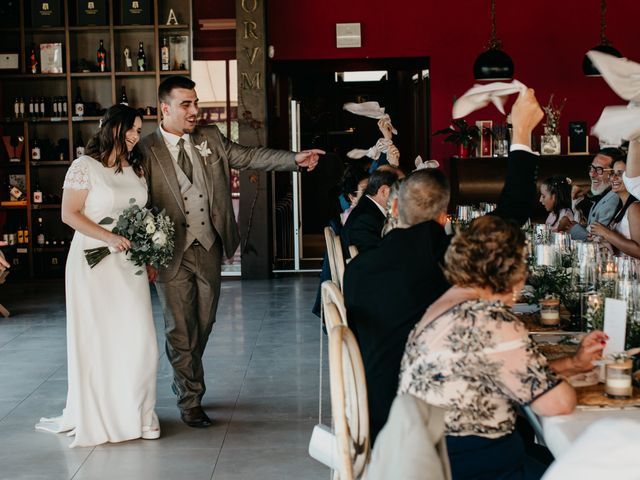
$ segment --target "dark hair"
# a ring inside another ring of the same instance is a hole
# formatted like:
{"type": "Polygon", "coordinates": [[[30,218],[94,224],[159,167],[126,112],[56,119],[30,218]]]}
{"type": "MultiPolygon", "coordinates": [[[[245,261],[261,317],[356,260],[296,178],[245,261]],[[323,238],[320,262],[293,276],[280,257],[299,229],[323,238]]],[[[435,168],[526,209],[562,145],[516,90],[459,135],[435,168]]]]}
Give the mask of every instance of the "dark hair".
{"type": "Polygon", "coordinates": [[[558,176],[553,176],[548,178],[542,183],[547,189],[550,194],[555,195],[555,202],[552,210],[556,217],[556,222],[558,222],[560,218],[560,212],[564,209],[572,209],[571,186],[566,177],[558,176]]]}
{"type": "Polygon", "coordinates": [[[609,166],[612,167],[615,162],[620,161],[626,161],[626,154],[624,150],[619,148],[611,147],[607,147],[599,150],[595,155],[601,155],[609,157],[613,160],[609,166]]]}
{"type": "Polygon", "coordinates": [[[398,180],[398,173],[394,170],[385,169],[383,170],[375,170],[370,176],[368,185],[364,193],[370,196],[375,196],[380,188],[384,185],[391,187],[394,182],[398,180]]]}
{"type": "Polygon", "coordinates": [[[142,119],[142,115],[135,109],[126,105],[118,104],[109,108],[102,118],[99,129],[88,142],[85,153],[101,163],[108,168],[109,157],[114,149],[116,153],[115,167],[116,165],[116,173],[122,172],[122,161],[126,159],[133,168],[134,172],[139,176],[143,175],[140,150],[137,143],[129,153],[126,143],[126,132],[133,128],[136,117],[142,119]]]}
{"type": "Polygon", "coordinates": [[[171,76],[163,80],[160,84],[158,90],[158,98],[161,103],[168,103],[169,98],[173,89],[180,88],[189,90],[193,90],[196,84],[190,79],[188,77],[175,75],[177,76],[171,76]]]}
{"type": "Polygon", "coordinates": [[[445,266],[444,270],[445,278],[452,284],[457,286],[486,288],[495,293],[501,294],[510,292],[516,283],[524,278],[526,269],[525,235],[519,226],[513,223],[492,215],[485,215],[472,221],[467,229],[456,234],[445,254],[445,266]]]}
{"type": "Polygon", "coordinates": [[[411,173],[400,186],[398,198],[398,213],[402,222],[410,226],[430,220],[435,220],[441,213],[446,212],[450,197],[450,184],[442,171],[435,169],[422,169],[411,173]]]}
{"type": "Polygon", "coordinates": [[[359,183],[363,180],[368,178],[369,174],[358,164],[349,164],[343,173],[340,186],[342,194],[346,197],[349,195],[356,195],[359,183]]]}

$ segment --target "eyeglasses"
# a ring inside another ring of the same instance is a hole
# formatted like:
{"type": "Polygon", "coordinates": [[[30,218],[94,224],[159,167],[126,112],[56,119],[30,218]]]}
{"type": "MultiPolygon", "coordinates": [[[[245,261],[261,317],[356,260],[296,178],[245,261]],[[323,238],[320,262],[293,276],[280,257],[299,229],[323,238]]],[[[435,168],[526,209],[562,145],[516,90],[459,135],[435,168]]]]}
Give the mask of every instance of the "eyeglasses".
{"type": "Polygon", "coordinates": [[[625,170],[612,170],[610,176],[615,177],[619,177],[621,178],[625,172],[625,170]]]}
{"type": "Polygon", "coordinates": [[[598,176],[602,176],[604,172],[609,172],[614,170],[610,168],[606,168],[598,166],[590,165],[589,168],[589,173],[595,172],[598,176]]]}

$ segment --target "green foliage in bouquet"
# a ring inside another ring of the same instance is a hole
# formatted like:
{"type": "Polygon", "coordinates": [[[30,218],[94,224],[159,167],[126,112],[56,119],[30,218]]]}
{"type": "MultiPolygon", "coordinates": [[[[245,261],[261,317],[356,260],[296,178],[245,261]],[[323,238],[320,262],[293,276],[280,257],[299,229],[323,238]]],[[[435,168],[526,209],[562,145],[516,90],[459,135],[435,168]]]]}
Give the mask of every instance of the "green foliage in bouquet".
{"type": "MultiPolygon", "coordinates": [[[[123,211],[117,220],[107,216],[98,223],[102,225],[110,225],[116,222],[112,232],[128,239],[131,243],[131,247],[128,251],[129,259],[137,266],[143,266],[150,265],[156,268],[166,267],[173,256],[175,231],[173,222],[163,211],[156,213],[147,208],[142,208],[135,204],[135,199],[131,198],[129,202],[131,206],[123,211]]],[[[108,247],[99,247],[85,250],[85,256],[91,269],[96,266],[99,262],[111,253],[108,247]]],[[[143,274],[142,269],[135,274],[143,274]]]]}
{"type": "Polygon", "coordinates": [[[538,266],[531,266],[529,277],[527,282],[533,289],[533,293],[530,299],[530,303],[539,303],[540,300],[551,296],[560,298],[563,304],[569,303],[574,299],[568,298],[571,288],[571,276],[564,267],[538,266]]]}

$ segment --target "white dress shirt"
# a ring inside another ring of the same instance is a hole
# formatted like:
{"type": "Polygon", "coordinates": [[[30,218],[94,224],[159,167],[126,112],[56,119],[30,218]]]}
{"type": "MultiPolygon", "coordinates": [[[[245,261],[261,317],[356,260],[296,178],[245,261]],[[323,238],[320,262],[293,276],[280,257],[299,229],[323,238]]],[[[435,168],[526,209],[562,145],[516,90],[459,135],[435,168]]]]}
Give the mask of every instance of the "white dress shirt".
{"type": "Polygon", "coordinates": [[[190,139],[190,135],[186,133],[181,136],[176,135],[168,132],[160,125],[160,129],[164,139],[166,145],[169,151],[174,162],[177,164],[177,160],[179,152],[179,148],[178,143],[181,138],[185,140],[185,150],[189,159],[193,165],[192,149],[193,145],[190,139]]]}

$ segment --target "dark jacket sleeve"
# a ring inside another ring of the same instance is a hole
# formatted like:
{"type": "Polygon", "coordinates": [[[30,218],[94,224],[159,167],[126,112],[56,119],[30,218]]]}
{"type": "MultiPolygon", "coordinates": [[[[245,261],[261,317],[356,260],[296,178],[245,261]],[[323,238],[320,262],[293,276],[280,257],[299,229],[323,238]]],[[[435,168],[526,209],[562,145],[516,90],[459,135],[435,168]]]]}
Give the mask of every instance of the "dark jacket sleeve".
{"type": "Polygon", "coordinates": [[[380,244],[381,238],[381,222],[373,215],[366,213],[358,216],[347,228],[343,229],[343,233],[341,237],[343,241],[343,248],[348,249],[348,245],[355,245],[360,253],[376,247],[380,244]]]}
{"type": "Polygon", "coordinates": [[[538,162],[538,156],[523,150],[516,150],[509,153],[507,173],[504,186],[499,198],[498,204],[493,214],[507,220],[511,220],[523,225],[532,214],[534,204],[537,190],[536,186],[538,162]]]}

